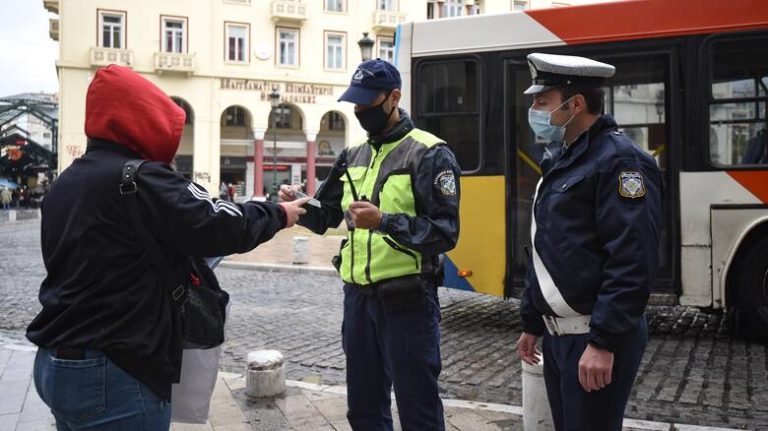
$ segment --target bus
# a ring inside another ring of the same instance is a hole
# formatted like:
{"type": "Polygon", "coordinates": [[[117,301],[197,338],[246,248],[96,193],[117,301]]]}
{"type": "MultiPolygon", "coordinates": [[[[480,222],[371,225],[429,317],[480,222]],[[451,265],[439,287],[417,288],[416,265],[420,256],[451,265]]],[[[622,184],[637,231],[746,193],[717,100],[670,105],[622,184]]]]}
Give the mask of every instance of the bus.
{"type": "Polygon", "coordinates": [[[409,106],[416,125],[448,141],[462,167],[461,234],[457,247],[446,258],[446,286],[510,298],[520,296],[527,267],[525,247],[530,246],[531,202],[540,173],[541,148],[526,121],[531,98],[522,94],[531,82],[526,56],[532,52],[585,56],[616,66],[616,75],[607,81],[605,108],[635,143],[656,158],[664,177],[664,210],[660,251],[661,261],[652,287],[653,297],[712,310],[739,305],[745,322],[762,338],[768,338],[768,149],[766,113],[768,109],[768,0],[631,0],[618,2],[402,23],[396,32],[396,62],[403,76],[403,106],[409,106]]]}

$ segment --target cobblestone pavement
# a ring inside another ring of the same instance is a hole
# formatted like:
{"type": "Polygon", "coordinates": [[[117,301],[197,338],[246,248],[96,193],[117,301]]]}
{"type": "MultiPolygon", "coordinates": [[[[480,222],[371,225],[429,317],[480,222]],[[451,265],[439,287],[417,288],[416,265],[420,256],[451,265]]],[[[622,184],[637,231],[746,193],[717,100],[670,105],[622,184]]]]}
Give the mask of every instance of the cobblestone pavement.
{"type": "MultiPolygon", "coordinates": [[[[708,314],[693,308],[651,305],[648,312],[652,336],[626,414],[632,418],[704,425],[768,430],[768,347],[745,340],[737,335],[738,319],[730,313],[708,314]]],[[[340,344],[342,292],[338,277],[280,272],[253,271],[219,268],[217,272],[224,288],[230,292],[232,299],[223,367],[227,371],[242,372],[246,352],[265,347],[281,350],[288,361],[288,378],[315,383],[334,384],[344,382],[344,359],[340,344]]],[[[519,334],[520,326],[516,301],[505,302],[493,297],[440,288],[442,312],[442,347],[443,369],[441,387],[445,397],[521,405],[520,368],[515,358],[513,344],[519,334]]],[[[39,220],[0,224],[0,337],[20,337],[25,326],[38,310],[37,291],[44,274],[39,253],[39,220]]]]}

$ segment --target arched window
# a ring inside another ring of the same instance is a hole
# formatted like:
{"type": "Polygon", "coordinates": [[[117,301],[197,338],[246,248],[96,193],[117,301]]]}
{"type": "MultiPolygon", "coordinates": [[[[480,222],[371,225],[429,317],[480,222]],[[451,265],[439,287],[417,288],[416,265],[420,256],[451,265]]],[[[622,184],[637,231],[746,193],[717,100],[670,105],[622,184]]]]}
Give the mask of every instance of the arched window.
{"type": "Polygon", "coordinates": [[[224,114],[222,118],[223,124],[225,126],[246,126],[246,113],[244,109],[240,107],[236,106],[232,106],[227,109],[224,114]]]}
{"type": "Polygon", "coordinates": [[[185,121],[185,125],[192,125],[194,122],[194,115],[191,107],[188,102],[180,98],[174,97],[172,99],[177,105],[183,109],[186,115],[185,121]]]}
{"type": "Polygon", "coordinates": [[[343,116],[337,112],[331,112],[327,114],[328,116],[328,130],[333,131],[345,131],[345,125],[343,116]]]}

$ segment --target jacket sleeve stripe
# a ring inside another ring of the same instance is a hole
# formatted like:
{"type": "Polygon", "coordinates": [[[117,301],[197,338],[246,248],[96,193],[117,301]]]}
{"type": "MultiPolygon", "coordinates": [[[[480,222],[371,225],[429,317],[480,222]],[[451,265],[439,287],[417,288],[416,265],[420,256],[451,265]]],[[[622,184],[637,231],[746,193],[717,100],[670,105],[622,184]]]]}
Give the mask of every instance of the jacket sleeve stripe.
{"type": "Polygon", "coordinates": [[[213,201],[208,193],[197,186],[193,183],[190,183],[187,188],[195,199],[209,202],[215,212],[219,212],[222,211],[232,216],[242,217],[243,215],[239,208],[235,205],[229,202],[219,200],[213,203],[213,201]]]}

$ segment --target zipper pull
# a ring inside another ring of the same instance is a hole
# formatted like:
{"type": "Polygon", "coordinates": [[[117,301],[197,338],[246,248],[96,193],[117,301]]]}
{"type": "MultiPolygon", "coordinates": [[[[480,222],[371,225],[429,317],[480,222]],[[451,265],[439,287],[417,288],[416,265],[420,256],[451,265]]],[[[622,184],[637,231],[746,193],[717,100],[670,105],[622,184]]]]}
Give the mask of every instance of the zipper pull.
{"type": "Polygon", "coordinates": [[[375,150],[375,154],[373,158],[372,159],[370,167],[372,169],[375,164],[377,158],[379,154],[381,149],[380,148],[375,150]]]}

